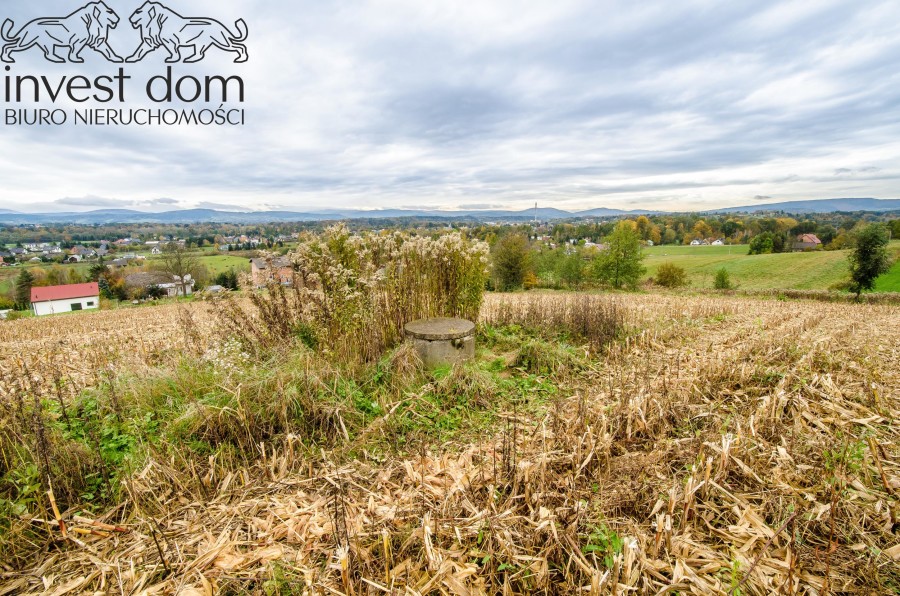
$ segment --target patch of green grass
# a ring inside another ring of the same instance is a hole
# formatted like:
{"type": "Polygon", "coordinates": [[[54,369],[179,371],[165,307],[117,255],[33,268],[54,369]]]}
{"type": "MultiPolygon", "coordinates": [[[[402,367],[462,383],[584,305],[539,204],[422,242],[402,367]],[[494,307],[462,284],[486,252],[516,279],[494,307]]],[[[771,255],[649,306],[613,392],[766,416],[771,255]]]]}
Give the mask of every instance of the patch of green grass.
{"type": "Polygon", "coordinates": [[[585,555],[594,555],[601,559],[609,570],[614,566],[614,560],[617,555],[622,553],[624,546],[624,541],[616,532],[612,530],[604,523],[600,524],[591,528],[588,534],[586,543],[582,550],[585,555]]]}
{"type": "Polygon", "coordinates": [[[711,288],[717,270],[724,268],[728,272],[731,279],[740,289],[751,290],[782,289],[826,289],[848,277],[848,251],[822,251],[802,253],[788,253],[757,255],[747,255],[748,246],[725,246],[675,247],[664,246],[650,248],[645,262],[648,278],[655,276],[659,266],[668,261],[686,270],[690,287],[711,288]]]}
{"type": "MultiPolygon", "coordinates": [[[[847,279],[849,275],[848,260],[849,250],[803,252],[757,255],[749,255],[747,245],[726,246],[656,246],[645,249],[646,256],[647,278],[654,277],[660,265],[670,262],[686,270],[690,287],[711,289],[717,269],[725,268],[733,282],[742,290],[796,289],[801,290],[825,290],[847,279]]],[[[881,277],[876,284],[876,292],[900,291],[900,262],[890,272],[881,277]]],[[[891,242],[892,253],[900,252],[900,241],[891,242]]]]}
{"type": "Polygon", "coordinates": [[[519,350],[514,366],[533,374],[556,375],[568,371],[577,371],[583,369],[585,357],[583,353],[579,354],[573,347],[561,342],[550,342],[537,339],[533,339],[525,342],[519,350]]]}
{"type": "Polygon", "coordinates": [[[213,277],[221,273],[230,271],[232,269],[239,273],[243,272],[250,273],[250,261],[246,258],[227,255],[211,255],[201,257],[199,262],[207,268],[211,277],[213,277]]]}
{"type": "MultiPolygon", "coordinates": [[[[220,273],[227,272],[233,269],[238,273],[245,272],[250,273],[250,262],[248,258],[241,256],[218,254],[212,254],[205,249],[194,251],[193,254],[198,257],[198,263],[206,268],[211,278],[214,277],[220,273]]],[[[161,256],[148,256],[148,263],[155,264],[162,260],[161,256]]]]}
{"type": "Polygon", "coordinates": [[[427,386],[428,390],[417,395],[409,391],[392,424],[396,445],[403,446],[410,441],[425,438],[444,440],[451,439],[459,434],[488,426],[495,416],[495,408],[507,402],[510,396],[509,389],[499,374],[491,369],[490,363],[479,363],[475,362],[453,367],[440,367],[431,373],[431,381],[427,386]]]}
{"type": "Polygon", "coordinates": [[[900,258],[898,258],[891,270],[887,273],[881,276],[876,280],[875,289],[876,292],[900,292],[900,258]]]}
{"type": "MultiPolygon", "coordinates": [[[[557,383],[548,376],[534,374],[522,367],[509,366],[489,348],[501,346],[505,348],[515,342],[520,346],[526,339],[508,328],[486,328],[494,341],[479,350],[480,356],[476,361],[461,365],[440,367],[428,374],[424,392],[420,381],[401,392],[405,397],[390,422],[392,445],[400,448],[426,440],[448,441],[479,435],[492,426],[502,412],[535,410],[544,407],[558,391],[557,383]]],[[[561,366],[572,361],[566,353],[561,366]]]]}

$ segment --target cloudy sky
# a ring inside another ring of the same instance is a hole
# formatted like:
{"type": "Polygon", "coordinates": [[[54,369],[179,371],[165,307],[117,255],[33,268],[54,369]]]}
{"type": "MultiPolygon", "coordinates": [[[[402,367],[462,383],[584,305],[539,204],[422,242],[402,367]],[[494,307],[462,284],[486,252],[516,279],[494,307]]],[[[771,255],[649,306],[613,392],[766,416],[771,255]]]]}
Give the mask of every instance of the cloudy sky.
{"type": "MultiPolygon", "coordinates": [[[[257,209],[529,207],[535,203],[565,209],[604,207],[684,210],[811,198],[854,197],[896,198],[900,171],[900,3],[895,0],[661,0],[484,0],[476,3],[457,0],[170,0],[166,4],[184,15],[214,17],[231,27],[240,16],[249,24],[249,63],[233,64],[235,55],[212,49],[202,64],[176,64],[175,75],[241,75],[246,87],[245,127],[40,127],[0,125],[0,207],[30,212],[119,207],[152,210],[205,206],[257,209]]],[[[83,65],[50,65],[36,48],[16,55],[9,75],[44,75],[56,82],[61,76],[115,74],[117,67],[89,49],[83,65]]],[[[15,32],[31,18],[69,14],[80,2],[7,0],[0,5],[0,18],[12,18],[15,32]]],[[[126,71],[132,78],[125,108],[144,107],[143,81],[166,70],[160,49],[126,71]]],[[[119,55],[131,55],[140,37],[126,22],[141,0],[106,0],[123,19],[108,39],[119,55]]],[[[44,103],[4,104],[3,108],[74,107],[44,103]]]]}

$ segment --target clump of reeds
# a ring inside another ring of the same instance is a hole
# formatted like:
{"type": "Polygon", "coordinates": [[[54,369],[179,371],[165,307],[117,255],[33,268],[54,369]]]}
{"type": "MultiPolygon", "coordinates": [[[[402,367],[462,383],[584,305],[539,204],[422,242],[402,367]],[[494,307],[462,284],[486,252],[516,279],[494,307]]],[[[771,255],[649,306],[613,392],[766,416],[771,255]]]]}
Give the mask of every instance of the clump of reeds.
{"type": "Polygon", "coordinates": [[[423,364],[421,358],[413,345],[409,342],[404,342],[397,348],[388,355],[385,368],[389,383],[394,390],[398,391],[410,386],[422,373],[423,369],[423,364]]]}
{"type": "Polygon", "coordinates": [[[504,297],[493,300],[482,316],[482,323],[502,326],[517,325],[537,331],[546,337],[568,339],[574,342],[585,342],[595,351],[600,350],[622,335],[625,325],[623,312],[616,299],[601,295],[585,294],[538,294],[525,297],[504,297]]]}
{"type": "Polygon", "coordinates": [[[570,346],[557,342],[550,342],[537,339],[530,339],[519,348],[513,366],[534,374],[547,374],[554,375],[565,372],[576,372],[582,368],[584,358],[578,356],[570,346]]]}
{"type": "Polygon", "coordinates": [[[401,341],[405,324],[415,319],[442,316],[478,319],[487,273],[487,248],[483,243],[467,241],[458,232],[431,238],[412,236],[403,233],[354,235],[343,225],[327,228],[323,234],[306,236],[289,256],[293,269],[293,281],[288,288],[282,283],[268,285],[265,292],[252,293],[250,310],[235,302],[222,309],[221,319],[228,331],[256,350],[289,343],[295,339],[349,361],[373,361],[401,341]]]}
{"type": "Polygon", "coordinates": [[[457,403],[461,400],[466,406],[483,408],[491,406],[500,393],[495,377],[489,373],[472,364],[454,365],[446,375],[441,375],[434,384],[434,393],[450,403],[457,403]]]}

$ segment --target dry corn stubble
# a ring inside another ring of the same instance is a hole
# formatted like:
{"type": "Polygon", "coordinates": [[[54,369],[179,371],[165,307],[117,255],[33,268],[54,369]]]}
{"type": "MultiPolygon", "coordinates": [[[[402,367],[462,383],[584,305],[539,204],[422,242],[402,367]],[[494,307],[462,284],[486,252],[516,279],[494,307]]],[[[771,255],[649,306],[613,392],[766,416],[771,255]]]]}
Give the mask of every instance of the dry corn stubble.
{"type": "MultiPolygon", "coordinates": [[[[900,393],[900,311],[897,307],[626,294],[615,298],[631,335],[615,344],[541,415],[511,412],[493,437],[462,445],[433,445],[408,458],[334,462],[329,451],[310,458],[291,439],[263,446],[256,466],[245,470],[212,470],[201,480],[178,478],[165,462],[152,463],[128,485],[133,501],[100,520],[126,526],[131,532],[92,535],[92,525],[62,513],[77,537],[60,552],[36,556],[30,570],[7,570],[0,575],[0,593],[78,593],[109,589],[131,593],[265,592],[289,585],[306,594],[493,594],[497,593],[600,594],[760,594],[889,593],[899,586],[900,460],[896,423],[900,393]]],[[[555,298],[520,295],[518,308],[536,318],[555,298]]],[[[502,307],[512,323],[508,298],[489,296],[483,309],[486,320],[502,307]]]]}

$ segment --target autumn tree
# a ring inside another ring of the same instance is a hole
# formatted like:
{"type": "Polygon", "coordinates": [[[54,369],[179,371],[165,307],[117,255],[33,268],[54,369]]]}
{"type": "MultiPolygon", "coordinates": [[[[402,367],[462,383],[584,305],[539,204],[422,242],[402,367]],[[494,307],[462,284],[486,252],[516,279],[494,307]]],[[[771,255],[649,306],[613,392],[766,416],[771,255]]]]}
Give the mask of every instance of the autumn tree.
{"type": "Polygon", "coordinates": [[[667,227],[663,235],[662,240],[663,244],[675,244],[677,241],[677,234],[675,230],[670,227],[667,227]]]}
{"type": "Polygon", "coordinates": [[[774,235],[770,232],[764,232],[754,237],[750,242],[749,251],[749,255],[768,254],[774,252],[774,235]]]}
{"type": "Polygon", "coordinates": [[[492,272],[496,288],[501,291],[509,291],[523,287],[526,274],[528,272],[530,259],[528,241],[522,234],[508,234],[499,239],[494,246],[492,258],[493,264],[492,272]]]}
{"type": "Polygon", "coordinates": [[[101,256],[98,262],[91,266],[88,272],[88,280],[98,282],[100,278],[105,276],[108,271],[107,265],[105,265],[103,257],[101,256]]]}
{"type": "Polygon", "coordinates": [[[594,266],[595,275],[599,280],[616,288],[626,287],[635,288],[639,282],[645,270],[642,262],[644,257],[635,223],[628,221],[621,221],[612,233],[605,239],[606,249],[602,251],[595,261],[594,266]]]}
{"type": "Polygon", "coordinates": [[[703,220],[698,220],[695,224],[693,228],[693,233],[695,237],[702,240],[710,237],[713,231],[710,225],[703,220]]]}
{"type": "Polygon", "coordinates": [[[187,297],[187,290],[188,284],[187,276],[194,277],[199,269],[200,265],[198,257],[182,245],[173,242],[168,244],[163,248],[162,255],[157,265],[157,269],[173,277],[180,287],[180,294],[187,297]]]}
{"type": "Polygon", "coordinates": [[[557,277],[559,281],[567,287],[576,289],[580,287],[584,280],[584,264],[582,256],[579,251],[574,251],[569,254],[565,254],[559,261],[557,271],[557,277]]]}

